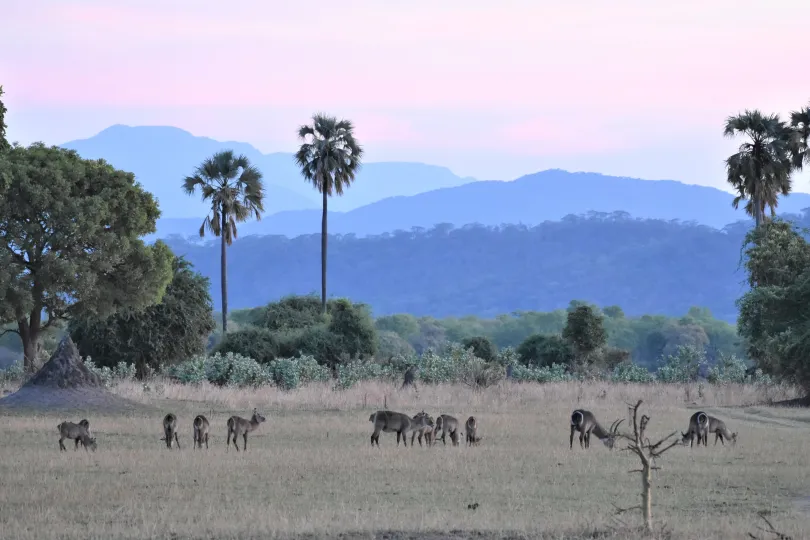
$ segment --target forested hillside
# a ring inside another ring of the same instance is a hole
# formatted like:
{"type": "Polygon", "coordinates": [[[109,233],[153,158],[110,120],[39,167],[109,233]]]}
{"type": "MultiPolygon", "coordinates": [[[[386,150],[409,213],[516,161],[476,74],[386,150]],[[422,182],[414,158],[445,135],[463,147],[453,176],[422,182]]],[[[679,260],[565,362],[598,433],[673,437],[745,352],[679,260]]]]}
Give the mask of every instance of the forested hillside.
{"type": "MultiPolygon", "coordinates": [[[[569,216],[558,222],[547,222],[532,228],[518,225],[490,227],[471,225],[459,229],[446,225],[363,238],[340,234],[329,238],[329,296],[344,297],[370,305],[376,317],[396,313],[438,317],[467,316],[493,317],[515,311],[548,311],[565,308],[573,298],[603,306],[620,305],[629,316],[656,314],[680,317],[693,306],[707,307],[717,318],[734,323],[737,313],[735,302],[747,289],[740,266],[741,245],[749,224],[739,223],[719,229],[675,221],[633,219],[625,213],[591,214],[585,217],[569,216]]],[[[291,239],[280,236],[251,236],[235,241],[229,252],[229,301],[232,309],[254,307],[290,294],[309,294],[319,289],[320,235],[305,235],[291,239]]],[[[214,285],[219,283],[219,246],[215,243],[196,245],[175,237],[167,241],[175,252],[186,256],[214,285]]],[[[219,295],[214,293],[215,308],[219,310],[219,295]]]]}

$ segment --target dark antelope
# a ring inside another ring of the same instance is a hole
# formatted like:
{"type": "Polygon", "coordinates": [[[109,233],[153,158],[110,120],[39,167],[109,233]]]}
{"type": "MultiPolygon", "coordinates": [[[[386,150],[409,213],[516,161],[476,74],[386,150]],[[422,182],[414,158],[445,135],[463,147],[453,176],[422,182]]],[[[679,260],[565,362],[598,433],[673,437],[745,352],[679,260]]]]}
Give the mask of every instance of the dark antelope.
{"type": "Polygon", "coordinates": [[[407,432],[412,431],[417,431],[429,425],[428,420],[429,416],[421,413],[412,418],[405,414],[386,410],[382,410],[371,414],[368,420],[374,424],[374,430],[371,436],[371,446],[376,443],[379,448],[379,437],[381,432],[397,432],[397,446],[402,438],[405,447],[407,447],[407,432]]]}
{"type": "Polygon", "coordinates": [[[195,448],[202,448],[203,440],[205,443],[206,449],[208,449],[209,430],[210,425],[208,419],[203,415],[197,415],[193,422],[193,440],[195,448]]]}
{"type": "Polygon", "coordinates": [[[83,420],[78,424],[67,422],[62,422],[57,427],[60,434],[59,445],[60,451],[67,450],[63,443],[64,439],[70,439],[75,441],[75,451],[81,442],[87,452],[88,447],[95,451],[97,447],[96,440],[89,435],[89,422],[83,420]]]}
{"type": "Polygon", "coordinates": [[[434,432],[436,435],[441,430],[442,434],[440,438],[442,442],[446,445],[446,435],[449,433],[452,445],[456,447],[459,443],[458,420],[452,416],[443,414],[438,417],[436,421],[436,426],[434,432]]]}
{"type": "Polygon", "coordinates": [[[247,420],[241,417],[235,415],[230,417],[227,421],[228,435],[227,433],[226,451],[229,446],[231,441],[231,437],[233,437],[233,444],[238,452],[237,437],[241,434],[243,437],[243,450],[246,450],[246,445],[248,433],[256,429],[266,418],[258,413],[255,407],[251,419],[247,420]]]}
{"type": "Polygon", "coordinates": [[[168,448],[172,448],[173,440],[177,443],[178,450],[180,447],[177,431],[177,417],[172,413],[168,413],[163,420],[164,438],[160,440],[165,440],[168,448]]]}
{"type": "Polygon", "coordinates": [[[466,439],[468,446],[477,445],[481,440],[481,438],[477,436],[477,430],[478,424],[476,419],[474,416],[470,416],[465,423],[466,439]]]}
{"type": "Polygon", "coordinates": [[[422,424],[420,417],[426,418],[423,426],[412,431],[411,445],[413,446],[414,442],[414,439],[418,437],[418,441],[421,448],[423,436],[424,437],[426,446],[432,446],[434,428],[435,424],[434,419],[423,410],[412,418],[418,424],[422,424]]]}
{"type": "Polygon", "coordinates": [[[575,431],[580,432],[579,441],[582,448],[589,448],[590,437],[591,433],[597,436],[608,448],[612,449],[618,436],[618,427],[624,419],[614,421],[609,430],[605,430],[599,423],[591,412],[583,409],[578,409],[573,411],[571,418],[569,447],[572,449],[573,445],[573,440],[575,431]]]}
{"type": "Polygon", "coordinates": [[[699,411],[690,416],[687,432],[682,434],[682,444],[686,444],[688,440],[691,448],[694,444],[695,437],[697,437],[697,445],[700,446],[701,442],[707,447],[707,443],[709,424],[709,417],[704,411],[699,411]]]}

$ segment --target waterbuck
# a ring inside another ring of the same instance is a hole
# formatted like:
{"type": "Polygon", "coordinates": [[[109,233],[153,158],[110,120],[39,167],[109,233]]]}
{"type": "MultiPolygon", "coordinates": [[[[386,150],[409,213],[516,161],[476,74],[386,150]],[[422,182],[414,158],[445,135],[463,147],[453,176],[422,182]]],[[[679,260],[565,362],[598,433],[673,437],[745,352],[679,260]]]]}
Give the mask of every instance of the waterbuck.
{"type": "MultiPolygon", "coordinates": [[[[63,443],[64,439],[71,439],[75,441],[75,445],[74,450],[77,450],[80,441],[87,452],[88,447],[95,451],[97,447],[95,438],[90,437],[89,433],[85,425],[65,421],[59,424],[57,428],[60,434],[59,445],[61,451],[67,451],[63,443]]],[[[87,425],[89,428],[89,421],[87,425]]]]}
{"type": "Polygon", "coordinates": [[[446,446],[446,435],[450,433],[451,442],[453,446],[457,446],[459,444],[458,421],[455,417],[444,414],[437,417],[434,433],[437,435],[440,429],[442,433],[440,439],[446,446]]]}
{"type": "Polygon", "coordinates": [[[569,445],[572,450],[573,444],[573,440],[575,431],[580,431],[579,441],[582,448],[589,448],[590,435],[592,433],[598,437],[608,448],[612,449],[618,436],[618,428],[623,420],[614,421],[609,430],[605,430],[599,423],[591,412],[583,409],[577,409],[572,412],[570,424],[570,436],[569,445]]]}
{"type": "Polygon", "coordinates": [[[414,439],[418,437],[418,441],[421,448],[423,436],[424,437],[426,446],[431,446],[433,441],[433,433],[435,424],[434,419],[423,410],[413,417],[413,421],[422,426],[412,432],[411,444],[413,447],[414,439]],[[424,417],[424,421],[420,420],[424,417]]]}
{"type": "Polygon", "coordinates": [[[705,447],[707,446],[707,442],[709,426],[709,417],[704,411],[698,411],[691,416],[689,420],[689,425],[686,433],[682,433],[682,439],[681,443],[685,445],[688,440],[691,448],[693,446],[695,437],[697,437],[697,444],[699,447],[702,441],[705,447]]]}
{"type": "Polygon", "coordinates": [[[407,432],[418,430],[428,425],[428,416],[419,414],[413,418],[409,417],[407,414],[385,410],[381,410],[371,414],[368,420],[374,424],[374,430],[371,436],[371,445],[373,446],[375,442],[379,448],[379,437],[381,432],[397,432],[397,445],[399,445],[400,437],[407,448],[407,432]]]}
{"type": "Polygon", "coordinates": [[[167,413],[163,420],[164,438],[160,440],[165,440],[168,448],[172,449],[172,445],[173,441],[176,441],[178,449],[180,449],[179,439],[177,432],[177,417],[172,413],[167,413]]]}
{"type": "Polygon", "coordinates": [[[468,446],[476,445],[480,442],[481,438],[477,436],[477,428],[478,426],[476,418],[474,416],[470,416],[465,423],[466,439],[468,446]]]}
{"type": "Polygon", "coordinates": [[[728,429],[723,421],[717,418],[708,415],[708,423],[707,438],[709,433],[715,433],[715,446],[718,440],[725,446],[724,439],[730,439],[733,445],[736,445],[737,439],[737,433],[733,433],[728,429]]]}
{"type": "Polygon", "coordinates": [[[205,442],[206,449],[208,449],[209,429],[210,423],[204,415],[199,415],[194,418],[193,425],[193,443],[195,448],[202,448],[202,442],[205,442]]]}
{"type": "Polygon", "coordinates": [[[246,445],[248,433],[256,429],[266,418],[258,413],[255,407],[250,421],[235,415],[230,417],[227,421],[227,429],[228,429],[226,445],[226,450],[228,449],[231,441],[231,436],[233,436],[233,444],[238,452],[237,437],[241,434],[243,437],[243,450],[246,450],[246,445]]]}

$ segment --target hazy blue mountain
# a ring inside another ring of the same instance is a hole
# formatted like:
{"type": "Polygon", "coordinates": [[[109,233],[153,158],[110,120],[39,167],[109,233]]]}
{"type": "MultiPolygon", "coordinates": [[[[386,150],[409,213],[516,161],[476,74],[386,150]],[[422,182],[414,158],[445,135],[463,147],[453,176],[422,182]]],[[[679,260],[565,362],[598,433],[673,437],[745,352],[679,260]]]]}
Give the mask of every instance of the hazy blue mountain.
{"type": "MultiPolygon", "coordinates": [[[[267,187],[266,208],[268,214],[284,210],[296,210],[321,207],[320,194],[301,177],[290,153],[263,154],[248,143],[228,141],[223,142],[204,137],[198,137],[179,128],[163,126],[148,126],[134,127],[115,125],[90,138],[68,142],[63,147],[76,150],[84,157],[92,159],[103,158],[118,168],[133,172],[146,189],[157,196],[165,219],[194,218],[196,222],[204,217],[206,208],[197,198],[185,195],[180,188],[183,177],[192,173],[195,166],[215,152],[224,149],[232,149],[236,152],[245,154],[264,174],[267,187]]],[[[354,184],[343,197],[333,200],[331,206],[337,210],[350,210],[390,196],[416,194],[426,190],[459,185],[476,179],[457,177],[447,168],[417,163],[382,162],[364,164],[354,184]]]]}
{"type": "MultiPolygon", "coordinates": [[[[692,306],[708,307],[716,317],[733,323],[738,313],[734,302],[748,289],[739,261],[742,241],[751,224],[750,220],[731,224],[722,229],[671,220],[631,219],[626,213],[592,214],[588,217],[566,216],[562,221],[548,221],[533,227],[522,225],[452,227],[445,225],[419,231],[404,231],[362,238],[351,235],[333,236],[329,239],[328,294],[368,303],[376,316],[398,313],[437,317],[475,315],[487,318],[520,310],[546,311],[565,308],[572,299],[585,300],[601,306],[619,304],[628,315],[659,314],[681,317],[692,306]]],[[[250,236],[235,241],[228,252],[229,302],[230,309],[255,307],[289,294],[317,293],[320,288],[320,235],[303,235],[292,239],[278,235],[250,236]]],[[[210,278],[215,310],[220,308],[220,262],[217,242],[192,243],[174,236],[166,240],[175,252],[185,256],[199,272],[210,278]]],[[[798,217],[802,226],[810,225],[810,212],[798,217]]]]}
{"type": "MultiPolygon", "coordinates": [[[[691,221],[718,228],[746,217],[742,209],[736,210],[731,206],[732,195],[716,188],[692,185],[667,180],[655,181],[609,176],[593,173],[572,173],[561,170],[549,170],[521,177],[513,181],[479,181],[451,188],[439,189],[407,197],[392,197],[346,212],[332,212],[329,219],[329,233],[365,235],[411,229],[415,227],[429,228],[440,223],[448,223],[458,226],[474,223],[485,225],[515,224],[536,225],[548,220],[558,220],[569,214],[623,211],[640,218],[691,221]]],[[[282,211],[257,222],[246,223],[240,230],[243,236],[253,234],[279,234],[291,237],[320,232],[320,210],[282,211]]],[[[780,199],[779,212],[797,213],[810,205],[810,194],[794,193],[780,199]]],[[[186,222],[159,223],[159,237],[197,230],[200,219],[186,222]]]]}

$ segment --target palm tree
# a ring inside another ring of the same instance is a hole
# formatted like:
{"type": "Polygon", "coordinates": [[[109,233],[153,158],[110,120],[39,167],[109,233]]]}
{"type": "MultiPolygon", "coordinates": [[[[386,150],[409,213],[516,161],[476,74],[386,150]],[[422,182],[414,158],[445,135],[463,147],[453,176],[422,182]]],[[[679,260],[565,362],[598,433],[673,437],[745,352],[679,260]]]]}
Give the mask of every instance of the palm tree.
{"type": "Polygon", "coordinates": [[[264,196],[262,174],[244,155],[234,156],[233,150],[226,150],[215,154],[201,163],[195,170],[195,174],[184,179],[183,187],[185,192],[191,196],[199,186],[203,201],[211,201],[211,214],[206,217],[199,230],[200,237],[204,237],[206,229],[216,236],[221,238],[221,281],[223,334],[227,333],[227,268],[226,247],[231,245],[237,234],[236,223],[247,221],[252,215],[259,221],[263,210],[263,200],[264,196]]]}
{"type": "Polygon", "coordinates": [[[360,167],[363,150],[354,138],[353,125],[349,120],[338,120],[334,117],[316,113],[312,118],[312,125],[300,126],[298,136],[302,143],[294,159],[301,169],[302,175],[322,194],[323,200],[321,252],[322,288],[322,310],[326,314],[327,230],[327,210],[328,198],[335,194],[339,196],[353,182],[360,167]]]}
{"type": "Polygon", "coordinates": [[[810,104],[807,107],[791,113],[791,127],[793,128],[796,138],[794,150],[795,164],[796,169],[801,170],[804,163],[810,165],[810,149],[807,142],[810,138],[810,104]]]}
{"type": "Polygon", "coordinates": [[[746,212],[755,218],[757,228],[761,224],[766,206],[770,208],[771,215],[775,215],[779,195],[788,195],[791,190],[791,174],[793,167],[791,152],[791,143],[792,131],[780,120],[778,115],[764,115],[758,110],[751,111],[746,110],[743,114],[728,118],[724,130],[724,136],[731,137],[745,135],[750,139],[741,144],[738,151],[726,160],[727,180],[739,192],[732,203],[735,209],[743,199],[748,201],[745,207],[746,212]]]}

